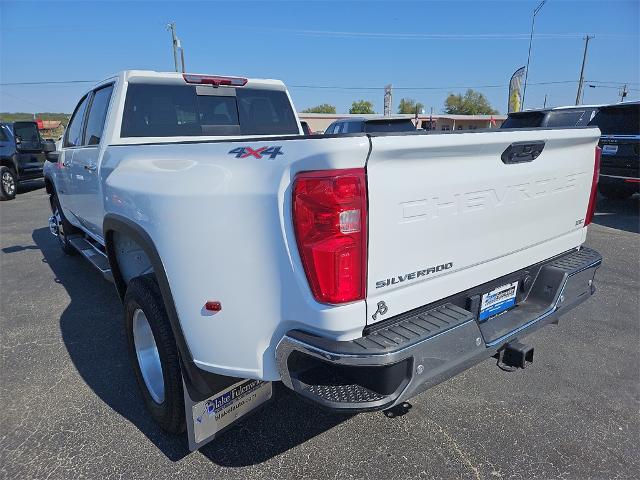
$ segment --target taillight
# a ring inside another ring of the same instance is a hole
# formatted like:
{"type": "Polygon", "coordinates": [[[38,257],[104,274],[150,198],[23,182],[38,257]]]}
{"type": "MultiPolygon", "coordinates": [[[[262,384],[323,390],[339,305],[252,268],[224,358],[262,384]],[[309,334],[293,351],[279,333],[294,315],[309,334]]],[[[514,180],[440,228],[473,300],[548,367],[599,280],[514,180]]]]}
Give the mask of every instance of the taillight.
{"type": "Polygon", "coordinates": [[[597,188],[600,170],[601,150],[600,146],[596,146],[595,152],[595,156],[593,173],[591,189],[588,207],[585,218],[584,226],[589,225],[592,221],[595,212],[597,197],[597,188]]]}
{"type": "Polygon", "coordinates": [[[367,197],[365,169],[345,169],[304,172],[296,176],[293,188],[293,222],[299,251],[309,285],[314,296],[319,302],[335,304],[364,299],[366,290],[367,242],[367,197]]]}
{"type": "Polygon", "coordinates": [[[185,82],[193,84],[205,84],[217,86],[243,86],[249,81],[245,78],[237,77],[225,77],[204,75],[192,74],[182,74],[185,82]]]}

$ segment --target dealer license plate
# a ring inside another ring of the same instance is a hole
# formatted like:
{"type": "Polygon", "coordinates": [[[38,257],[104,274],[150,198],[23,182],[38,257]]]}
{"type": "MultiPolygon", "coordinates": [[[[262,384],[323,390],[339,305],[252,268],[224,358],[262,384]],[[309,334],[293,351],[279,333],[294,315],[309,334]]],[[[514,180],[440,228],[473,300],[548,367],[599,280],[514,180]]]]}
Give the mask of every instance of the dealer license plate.
{"type": "Polygon", "coordinates": [[[503,285],[487,293],[482,296],[480,311],[479,320],[483,321],[508,309],[515,305],[518,282],[515,282],[503,285]]]}

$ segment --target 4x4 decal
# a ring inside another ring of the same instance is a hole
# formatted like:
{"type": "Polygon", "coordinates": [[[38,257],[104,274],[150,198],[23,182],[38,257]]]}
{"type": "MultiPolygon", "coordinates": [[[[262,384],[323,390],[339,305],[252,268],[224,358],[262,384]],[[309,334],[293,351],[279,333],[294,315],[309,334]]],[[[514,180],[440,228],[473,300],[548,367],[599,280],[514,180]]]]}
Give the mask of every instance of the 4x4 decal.
{"type": "Polygon", "coordinates": [[[234,154],[236,158],[247,158],[251,156],[260,159],[264,156],[267,156],[271,159],[275,159],[279,155],[283,155],[283,152],[281,150],[282,146],[268,146],[262,147],[255,149],[248,147],[240,147],[233,149],[228,152],[230,154],[234,154]]]}

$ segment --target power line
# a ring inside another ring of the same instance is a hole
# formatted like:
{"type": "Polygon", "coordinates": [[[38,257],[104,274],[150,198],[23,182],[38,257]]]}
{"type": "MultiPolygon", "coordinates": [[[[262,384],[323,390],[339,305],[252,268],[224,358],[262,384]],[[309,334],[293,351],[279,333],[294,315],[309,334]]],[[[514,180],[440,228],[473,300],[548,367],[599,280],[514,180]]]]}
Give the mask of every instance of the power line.
{"type": "MultiPolygon", "coordinates": [[[[431,87],[419,86],[404,86],[394,87],[394,90],[436,90],[459,89],[466,89],[471,88],[475,89],[488,88],[504,88],[510,86],[507,84],[484,84],[482,85],[470,85],[436,86],[431,87]]],[[[50,85],[79,84],[96,83],[100,80],[62,80],[58,81],[17,82],[10,82],[0,83],[0,86],[27,86],[50,85]]],[[[350,86],[290,84],[289,88],[327,89],[342,90],[384,90],[384,86],[350,86]]],[[[613,81],[603,81],[585,80],[585,82],[596,84],[607,84],[621,86],[625,84],[634,85],[640,85],[638,82],[613,81]]],[[[561,81],[530,82],[529,85],[575,84],[578,80],[565,80],[561,81]]]]}
{"type": "MultiPolygon", "coordinates": [[[[393,86],[394,90],[438,90],[461,89],[504,88],[510,86],[507,84],[487,84],[485,85],[468,85],[446,86],[422,87],[399,87],[393,86]]],[[[287,86],[291,88],[330,89],[343,90],[380,90],[385,88],[383,87],[372,87],[336,86],[314,85],[297,85],[293,84],[287,86]]],[[[543,82],[529,83],[529,85],[571,84],[574,84],[578,82],[577,80],[566,80],[564,81],[555,81],[543,82]]]]}
{"type": "MultiPolygon", "coordinates": [[[[258,28],[252,30],[253,32],[283,34],[289,34],[299,36],[324,37],[355,38],[409,40],[503,40],[507,39],[514,40],[527,40],[531,38],[531,33],[420,33],[398,32],[374,32],[319,30],[297,29],[258,28]]],[[[542,33],[534,34],[532,38],[547,39],[580,39],[586,34],[578,32],[572,33],[564,32],[560,33],[542,33]]],[[[600,33],[597,35],[603,38],[635,38],[634,34],[600,33]]],[[[235,26],[231,27],[218,25],[217,28],[231,28],[235,30],[235,26]]]]}
{"type": "MultiPolygon", "coordinates": [[[[526,40],[530,38],[530,33],[444,33],[440,34],[436,33],[383,32],[357,31],[345,31],[298,29],[258,28],[251,31],[260,32],[286,34],[301,36],[336,37],[353,37],[410,40],[424,39],[431,40],[443,39],[466,40],[502,40],[506,39],[521,40],[526,40]]],[[[534,38],[547,39],[559,39],[563,38],[572,39],[582,38],[585,34],[580,32],[550,32],[534,34],[534,38]]],[[[104,29],[109,27],[104,25],[69,25],[57,27],[68,30],[75,30],[79,29],[86,30],[104,29]]],[[[4,27],[5,31],[20,30],[34,30],[41,31],[51,27],[43,25],[37,26],[16,26],[4,27]]],[[[596,33],[600,38],[636,38],[635,34],[607,33],[596,33]]],[[[216,28],[237,31],[237,25],[216,25],[216,28]]]]}
{"type": "MultiPolygon", "coordinates": [[[[615,89],[619,89],[623,87],[623,85],[615,86],[600,85],[596,85],[593,87],[602,88],[615,89]]],[[[628,91],[640,91],[640,89],[634,88],[627,88],[628,91]]],[[[588,81],[585,83],[595,83],[593,82],[588,82],[588,81]]]]}
{"type": "Polygon", "coordinates": [[[611,84],[618,85],[627,84],[636,85],[640,85],[640,82],[628,82],[608,81],[603,81],[585,80],[590,83],[603,84],[611,84]]]}
{"type": "Polygon", "coordinates": [[[59,84],[71,84],[92,83],[96,83],[96,80],[68,80],[64,81],[49,81],[27,82],[16,82],[0,83],[0,86],[7,86],[28,85],[36,85],[59,84]]]}

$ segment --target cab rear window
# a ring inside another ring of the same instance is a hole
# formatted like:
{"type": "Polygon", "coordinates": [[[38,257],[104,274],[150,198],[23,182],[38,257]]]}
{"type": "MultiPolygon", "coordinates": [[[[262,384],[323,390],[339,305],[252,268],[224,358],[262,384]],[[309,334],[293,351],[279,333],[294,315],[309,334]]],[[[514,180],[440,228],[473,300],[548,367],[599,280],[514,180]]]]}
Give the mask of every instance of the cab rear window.
{"type": "Polygon", "coordinates": [[[555,111],[549,112],[546,123],[545,127],[572,127],[577,125],[583,118],[585,114],[585,110],[569,110],[565,111],[555,111]]]}
{"type": "Polygon", "coordinates": [[[186,85],[130,84],[127,89],[121,133],[121,137],[158,137],[248,135],[276,135],[299,134],[299,127],[287,96],[283,91],[248,88],[238,88],[186,85]]]}

